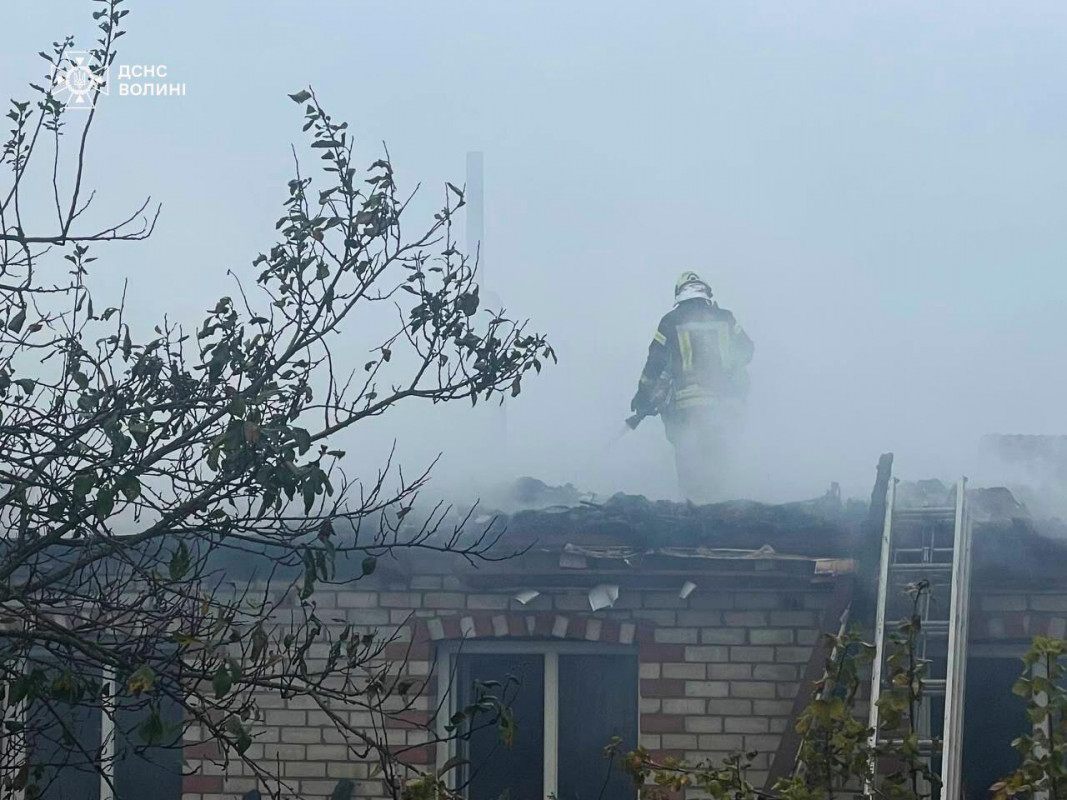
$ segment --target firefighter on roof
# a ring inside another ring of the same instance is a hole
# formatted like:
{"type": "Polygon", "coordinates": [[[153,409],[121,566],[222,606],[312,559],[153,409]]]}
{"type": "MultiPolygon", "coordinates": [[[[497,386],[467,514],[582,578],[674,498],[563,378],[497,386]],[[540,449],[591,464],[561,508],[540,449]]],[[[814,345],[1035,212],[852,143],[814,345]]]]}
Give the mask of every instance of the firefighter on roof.
{"type": "Polygon", "coordinates": [[[674,448],[680,488],[684,497],[697,502],[708,502],[718,489],[716,476],[722,466],[728,429],[737,421],[748,392],[747,366],[753,355],[753,343],[728,310],[721,308],[713,301],[711,287],[694,272],[684,272],[675,286],[675,308],[663,317],[654,336],[631,408],[634,414],[627,422],[634,428],[644,417],[659,414],[663,419],[668,439],[674,448]]]}

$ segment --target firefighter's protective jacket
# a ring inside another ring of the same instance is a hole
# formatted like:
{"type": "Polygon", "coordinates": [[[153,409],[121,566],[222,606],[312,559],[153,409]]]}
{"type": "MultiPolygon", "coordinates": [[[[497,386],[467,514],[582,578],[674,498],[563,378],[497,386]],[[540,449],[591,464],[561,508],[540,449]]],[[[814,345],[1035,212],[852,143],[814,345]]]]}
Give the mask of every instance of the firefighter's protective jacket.
{"type": "Polygon", "coordinates": [[[692,299],[682,302],[662,318],[652,342],[632,407],[638,413],[674,412],[713,404],[719,398],[743,399],[747,393],[747,374],[745,368],[753,358],[754,344],[738,324],[730,311],[702,299],[692,299]],[[667,408],[658,407],[665,395],[667,408]],[[669,386],[669,392],[664,392],[664,386],[669,386]]]}

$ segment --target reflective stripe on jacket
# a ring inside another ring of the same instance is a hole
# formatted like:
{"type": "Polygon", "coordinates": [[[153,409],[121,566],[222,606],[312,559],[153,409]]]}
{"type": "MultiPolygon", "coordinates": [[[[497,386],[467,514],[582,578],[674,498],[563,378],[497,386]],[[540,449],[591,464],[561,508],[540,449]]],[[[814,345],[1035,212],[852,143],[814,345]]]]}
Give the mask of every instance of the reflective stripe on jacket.
{"type": "Polygon", "coordinates": [[[705,300],[696,299],[683,302],[663,317],[653,338],[639,384],[638,397],[650,402],[657,389],[667,382],[671,385],[670,406],[679,409],[710,405],[721,397],[743,397],[747,390],[745,368],[752,358],[754,347],[752,341],[736,322],[731,312],[705,300]]]}

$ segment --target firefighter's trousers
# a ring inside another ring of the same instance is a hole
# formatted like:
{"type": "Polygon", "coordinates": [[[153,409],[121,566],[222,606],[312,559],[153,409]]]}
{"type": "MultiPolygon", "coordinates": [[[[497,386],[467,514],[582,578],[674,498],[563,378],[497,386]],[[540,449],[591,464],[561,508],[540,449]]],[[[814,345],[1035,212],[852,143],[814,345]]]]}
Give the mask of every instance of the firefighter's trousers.
{"type": "Polygon", "coordinates": [[[698,504],[714,502],[726,499],[724,492],[730,466],[730,444],[732,440],[732,414],[725,414],[722,407],[698,406],[684,409],[672,409],[662,415],[667,437],[674,449],[680,492],[684,498],[698,504]]]}

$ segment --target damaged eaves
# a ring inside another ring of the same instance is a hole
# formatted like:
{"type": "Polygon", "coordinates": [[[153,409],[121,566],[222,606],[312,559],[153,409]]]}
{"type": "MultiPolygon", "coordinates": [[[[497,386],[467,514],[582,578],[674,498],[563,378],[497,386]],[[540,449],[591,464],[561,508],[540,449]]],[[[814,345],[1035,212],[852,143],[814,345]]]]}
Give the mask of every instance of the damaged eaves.
{"type": "Polygon", "coordinates": [[[702,548],[671,548],[638,550],[622,547],[603,548],[565,544],[561,548],[533,547],[515,558],[469,570],[462,575],[463,582],[475,590],[500,591],[519,592],[567,589],[590,591],[602,586],[618,586],[625,589],[653,589],[672,592],[684,599],[698,589],[737,589],[810,584],[829,580],[852,569],[852,560],[776,554],[769,546],[754,551],[702,548]]]}
{"type": "MultiPolygon", "coordinates": [[[[678,594],[683,600],[694,592],[801,586],[827,582],[857,570],[864,537],[871,535],[866,503],[843,502],[834,487],[827,494],[814,500],[776,505],[739,501],[701,506],[619,494],[599,504],[592,501],[486,516],[507,531],[501,543],[517,552],[516,557],[470,566],[456,576],[473,590],[510,592],[522,604],[545,591],[573,590],[589,593],[603,586],[617,586],[623,595],[629,589],[654,589],[678,594]]],[[[1050,585],[1067,583],[1067,536],[1062,522],[1035,521],[1007,489],[970,489],[969,502],[975,524],[975,582],[984,585],[1038,581],[1050,585]]],[[[937,481],[898,482],[898,494],[909,506],[952,505],[951,488],[937,481]]],[[[591,608],[602,601],[592,597],[591,608]]]]}
{"type": "MultiPolygon", "coordinates": [[[[678,594],[689,581],[699,592],[774,586],[792,586],[829,581],[858,567],[867,528],[867,504],[854,502],[844,503],[834,491],[814,500],[776,505],[739,501],[703,506],[619,494],[602,503],[588,502],[508,514],[483,511],[468,520],[468,537],[476,537],[488,526],[503,534],[495,550],[497,561],[465,563],[427,551],[380,559],[373,582],[402,583],[408,574],[451,574],[470,587],[518,594],[566,588],[586,591],[601,583],[657,589],[678,594]]],[[[1031,584],[1035,588],[1067,585],[1067,522],[1031,519],[1025,507],[1005,488],[968,490],[974,520],[975,584],[987,585],[1031,584]]],[[[278,567],[272,549],[265,545],[262,553],[214,553],[209,558],[210,568],[231,578],[261,576],[278,567]]],[[[361,555],[338,558],[336,582],[357,579],[361,573],[361,555]]],[[[930,504],[946,505],[936,482],[923,482],[901,494],[924,495],[930,504]]],[[[296,576],[303,565],[297,563],[280,568],[282,574],[296,576]]],[[[70,558],[70,551],[56,552],[56,558],[70,558]]]]}
{"type": "Polygon", "coordinates": [[[590,560],[621,561],[628,567],[637,567],[649,559],[660,557],[667,559],[699,559],[705,561],[730,561],[735,560],[754,561],[756,571],[772,569],[775,561],[815,562],[817,572],[821,562],[826,562],[821,571],[832,572],[835,566],[846,564],[848,560],[803,556],[777,553],[769,544],[754,550],[745,550],[733,548],[686,547],[668,547],[645,549],[622,546],[582,546],[568,543],[564,545],[560,560],[560,568],[588,568],[590,560]]]}
{"type": "Polygon", "coordinates": [[[673,592],[684,600],[699,588],[707,590],[806,585],[852,571],[851,553],[854,528],[865,512],[858,504],[843,505],[835,486],[823,497],[810,501],[777,505],[740,501],[701,506],[619,494],[602,503],[582,502],[575,505],[523,510],[497,519],[507,528],[506,543],[522,550],[516,557],[465,571],[462,578],[472,589],[514,592],[517,599],[527,592],[567,589],[588,592],[592,610],[612,605],[619,591],[650,588],[673,592]]]}

